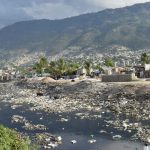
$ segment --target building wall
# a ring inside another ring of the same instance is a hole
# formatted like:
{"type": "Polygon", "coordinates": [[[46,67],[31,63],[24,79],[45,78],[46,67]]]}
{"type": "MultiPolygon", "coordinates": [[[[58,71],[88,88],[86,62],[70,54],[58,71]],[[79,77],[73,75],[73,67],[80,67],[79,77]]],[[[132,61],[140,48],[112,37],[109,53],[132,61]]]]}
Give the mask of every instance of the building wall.
{"type": "Polygon", "coordinates": [[[145,64],[144,67],[145,67],[145,71],[146,71],[150,70],[150,64],[145,64]]]}
{"type": "Polygon", "coordinates": [[[103,75],[102,78],[102,82],[127,82],[132,81],[137,79],[138,78],[134,75],[136,74],[126,74],[122,75],[103,75]]]}

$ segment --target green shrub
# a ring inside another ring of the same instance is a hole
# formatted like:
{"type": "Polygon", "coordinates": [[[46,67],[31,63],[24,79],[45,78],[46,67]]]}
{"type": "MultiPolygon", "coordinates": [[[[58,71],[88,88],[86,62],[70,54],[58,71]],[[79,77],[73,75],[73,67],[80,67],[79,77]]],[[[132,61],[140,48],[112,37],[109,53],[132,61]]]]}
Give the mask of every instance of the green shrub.
{"type": "Polygon", "coordinates": [[[31,146],[31,143],[28,137],[23,136],[14,130],[7,128],[2,125],[0,125],[0,150],[33,150],[38,149],[34,146],[31,146]]]}

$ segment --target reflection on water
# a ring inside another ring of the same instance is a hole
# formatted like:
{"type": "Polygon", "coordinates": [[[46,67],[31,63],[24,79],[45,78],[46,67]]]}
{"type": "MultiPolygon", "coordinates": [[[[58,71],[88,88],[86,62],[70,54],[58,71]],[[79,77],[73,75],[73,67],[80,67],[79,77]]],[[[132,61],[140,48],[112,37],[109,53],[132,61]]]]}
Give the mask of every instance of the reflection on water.
{"type": "Polygon", "coordinates": [[[46,125],[48,129],[47,132],[48,132],[62,136],[63,140],[63,144],[58,148],[55,150],[141,150],[143,149],[143,145],[139,143],[131,142],[128,141],[128,136],[131,136],[126,134],[124,140],[120,141],[113,141],[112,139],[112,135],[109,134],[111,130],[111,134],[120,134],[119,131],[113,129],[106,129],[104,128],[105,124],[102,119],[90,120],[87,119],[81,120],[77,117],[76,119],[73,114],[64,114],[60,115],[54,114],[48,114],[41,112],[35,112],[27,111],[26,107],[22,108],[18,108],[14,110],[10,108],[10,106],[5,104],[1,104],[0,108],[0,123],[5,125],[11,128],[17,128],[19,131],[24,132],[28,132],[26,133],[31,134],[35,133],[40,131],[25,131],[21,126],[21,124],[12,124],[11,121],[11,116],[14,115],[20,115],[26,117],[26,119],[35,124],[42,124],[46,125]],[[91,134],[95,136],[92,138],[96,139],[96,143],[92,144],[88,144],[88,140],[92,139],[91,134]],[[64,117],[68,119],[70,120],[67,122],[63,122],[57,121],[62,118],[60,117],[64,117]],[[108,131],[108,133],[106,134],[100,134],[99,131],[104,129],[108,131]],[[78,144],[71,144],[70,141],[72,140],[76,140],[78,144]],[[42,116],[42,120],[40,119],[42,116]]]}

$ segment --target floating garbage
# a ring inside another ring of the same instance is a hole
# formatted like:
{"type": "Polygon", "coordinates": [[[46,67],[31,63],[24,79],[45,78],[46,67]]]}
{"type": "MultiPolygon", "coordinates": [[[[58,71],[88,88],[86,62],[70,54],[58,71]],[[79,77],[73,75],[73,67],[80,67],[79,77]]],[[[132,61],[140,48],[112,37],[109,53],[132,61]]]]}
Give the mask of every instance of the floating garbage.
{"type": "Polygon", "coordinates": [[[92,140],[88,140],[88,143],[92,144],[97,142],[96,141],[95,139],[90,139],[92,140]]]}
{"type": "Polygon", "coordinates": [[[72,144],[76,144],[78,142],[76,140],[72,140],[71,142],[72,144]]]}
{"type": "Polygon", "coordinates": [[[48,144],[49,148],[50,150],[50,148],[54,148],[58,147],[58,144],[56,143],[52,143],[52,142],[48,144]]]}
{"type": "Polygon", "coordinates": [[[19,123],[23,124],[23,128],[25,128],[27,130],[46,130],[47,129],[45,125],[38,124],[36,125],[29,122],[25,117],[17,115],[14,115],[10,118],[12,119],[11,122],[14,123],[19,123]]]}
{"type": "Polygon", "coordinates": [[[58,121],[64,122],[68,122],[69,120],[70,119],[62,118],[58,121]]]}
{"type": "Polygon", "coordinates": [[[114,134],[113,139],[118,140],[122,138],[122,136],[120,135],[115,135],[114,134]]]}
{"type": "Polygon", "coordinates": [[[11,109],[15,109],[21,107],[23,105],[13,105],[12,104],[11,109]]]}
{"type": "Polygon", "coordinates": [[[106,133],[108,132],[104,130],[100,130],[100,133],[106,133]]]}
{"type": "Polygon", "coordinates": [[[36,133],[35,137],[34,138],[36,141],[42,148],[49,149],[58,147],[61,143],[62,145],[62,137],[60,136],[56,136],[49,133],[36,133]]]}
{"type": "Polygon", "coordinates": [[[26,118],[22,116],[18,115],[14,115],[10,118],[12,119],[11,122],[14,123],[23,123],[27,122],[26,118]]]}
{"type": "Polygon", "coordinates": [[[47,129],[45,125],[38,124],[36,125],[32,124],[28,122],[26,123],[25,124],[23,127],[24,128],[27,130],[46,130],[47,129]]]}
{"type": "Polygon", "coordinates": [[[60,142],[62,141],[62,137],[60,136],[59,136],[55,139],[60,142]]]}

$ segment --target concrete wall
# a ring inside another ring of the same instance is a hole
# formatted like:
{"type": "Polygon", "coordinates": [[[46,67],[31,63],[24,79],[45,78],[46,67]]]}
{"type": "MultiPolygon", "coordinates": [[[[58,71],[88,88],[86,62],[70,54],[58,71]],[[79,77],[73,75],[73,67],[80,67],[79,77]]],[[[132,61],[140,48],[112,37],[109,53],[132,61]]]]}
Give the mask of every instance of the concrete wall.
{"type": "Polygon", "coordinates": [[[127,82],[132,81],[137,79],[138,78],[134,75],[136,74],[126,74],[122,75],[103,75],[102,78],[102,82],[127,82]]]}
{"type": "Polygon", "coordinates": [[[150,69],[150,64],[145,64],[144,67],[145,67],[145,71],[149,71],[150,69]]]}

